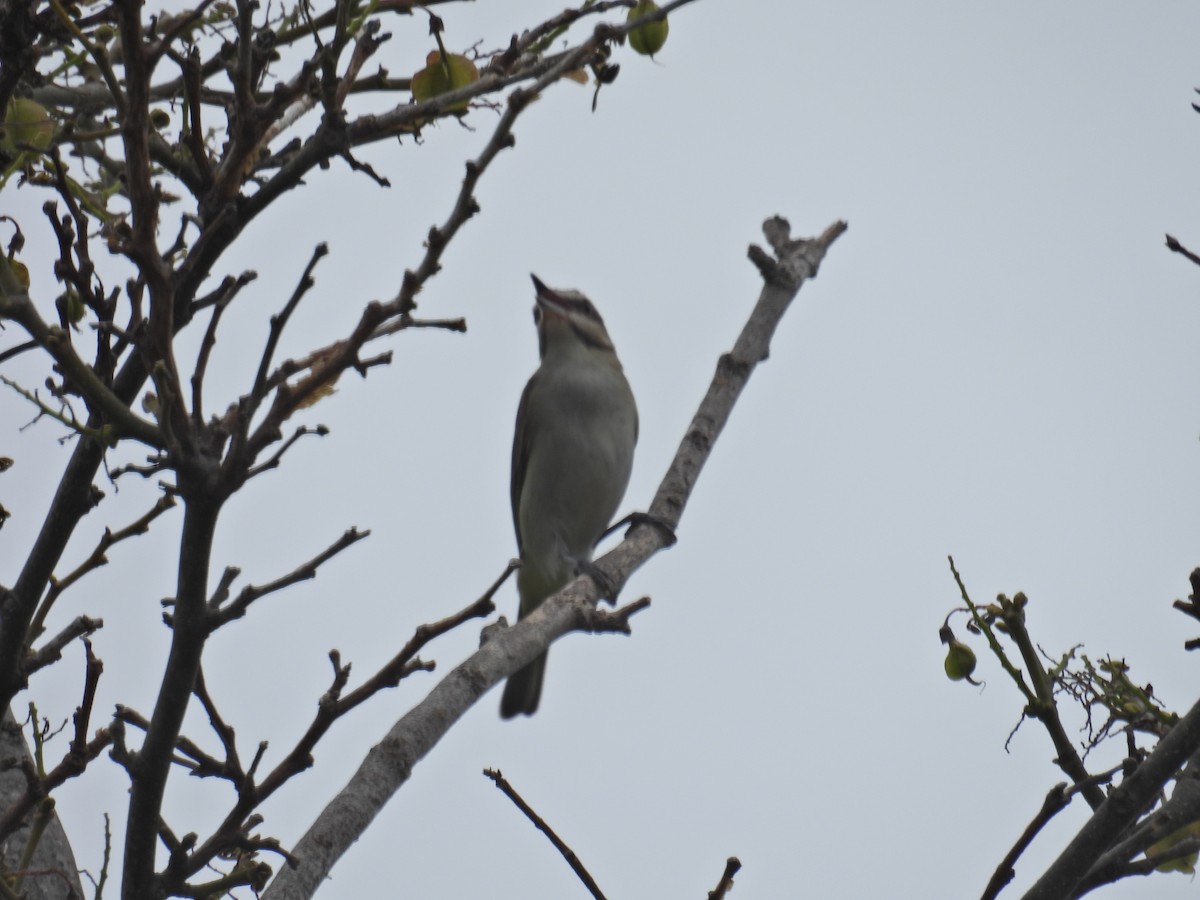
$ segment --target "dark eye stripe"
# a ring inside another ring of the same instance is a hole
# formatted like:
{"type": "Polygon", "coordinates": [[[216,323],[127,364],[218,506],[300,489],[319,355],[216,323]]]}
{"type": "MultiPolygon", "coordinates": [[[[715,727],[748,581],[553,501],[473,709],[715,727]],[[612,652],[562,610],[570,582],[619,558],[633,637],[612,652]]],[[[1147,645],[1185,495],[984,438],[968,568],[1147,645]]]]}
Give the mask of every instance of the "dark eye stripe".
{"type": "Polygon", "coordinates": [[[572,309],[590,319],[597,321],[602,321],[598,312],[592,303],[585,298],[577,300],[573,299],[565,301],[572,309]]]}

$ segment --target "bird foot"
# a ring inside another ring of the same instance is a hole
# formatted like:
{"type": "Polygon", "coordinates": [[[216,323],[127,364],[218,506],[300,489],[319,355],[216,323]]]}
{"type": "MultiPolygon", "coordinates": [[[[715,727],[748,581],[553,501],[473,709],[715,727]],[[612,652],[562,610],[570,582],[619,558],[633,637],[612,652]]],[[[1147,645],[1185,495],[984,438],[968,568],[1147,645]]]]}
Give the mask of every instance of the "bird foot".
{"type": "Polygon", "coordinates": [[[588,575],[596,585],[599,599],[607,600],[610,604],[615,606],[619,592],[619,586],[615,585],[612,579],[590,560],[575,560],[576,574],[588,575]]]}
{"type": "MultiPolygon", "coordinates": [[[[666,542],[666,546],[671,546],[678,541],[673,527],[663,519],[648,512],[634,511],[608,528],[601,536],[601,540],[625,526],[630,530],[639,525],[647,525],[657,528],[664,537],[666,542]]],[[[625,536],[628,536],[628,529],[625,536]]]]}

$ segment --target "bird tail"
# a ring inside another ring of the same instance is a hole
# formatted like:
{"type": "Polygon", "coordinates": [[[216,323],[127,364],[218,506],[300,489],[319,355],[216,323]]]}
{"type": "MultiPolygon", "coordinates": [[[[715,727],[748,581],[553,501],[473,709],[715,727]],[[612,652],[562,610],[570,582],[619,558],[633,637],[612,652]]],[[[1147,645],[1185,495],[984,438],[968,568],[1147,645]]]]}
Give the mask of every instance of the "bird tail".
{"type": "Polygon", "coordinates": [[[541,693],[547,655],[544,653],[508,678],[503,695],[500,710],[501,718],[510,719],[520,714],[531,715],[537,710],[541,693]]]}

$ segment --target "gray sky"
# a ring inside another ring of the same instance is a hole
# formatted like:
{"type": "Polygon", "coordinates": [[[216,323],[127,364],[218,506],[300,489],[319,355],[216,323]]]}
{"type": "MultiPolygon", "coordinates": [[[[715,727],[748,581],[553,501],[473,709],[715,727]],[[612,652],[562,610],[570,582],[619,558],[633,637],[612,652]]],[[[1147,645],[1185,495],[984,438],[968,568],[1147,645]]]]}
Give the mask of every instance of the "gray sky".
{"type": "MultiPolygon", "coordinates": [[[[325,652],[336,646],[363,677],[395,652],[416,624],[442,617],[478,596],[514,552],[507,488],[513,412],[537,357],[528,274],[587,292],[603,312],[638,398],[643,428],[626,508],[645,508],[714,369],[749,311],[760,283],[744,252],[769,214],[788,216],[796,234],[815,234],[840,217],[851,225],[791,310],[702,476],[673,547],[634,576],[626,597],[652,596],[631,638],[570,636],[552,648],[541,710],[531,721],[501,723],[490,695],[454,729],[336,870],[321,898],[584,896],[559,856],[479,772],[496,766],[577,851],[609,897],[704,897],[731,854],[743,860],[735,897],[974,897],[1060,775],[1046,734],[1027,724],[1004,751],[1021,699],[980,646],[982,690],[945,680],[936,629],[958,598],[945,558],[952,552],[975,600],[1026,590],[1031,632],[1051,655],[1081,642],[1090,656],[1125,655],[1135,677],[1180,711],[1196,700],[1195,665],[1181,644],[1199,630],[1169,605],[1187,592],[1198,540],[1200,270],[1162,247],[1164,231],[1200,250],[1199,116],[1191,110],[1200,6],[1098,2],[747,4],[702,0],[677,14],[657,64],[620,50],[621,75],[591,113],[591,89],[564,83],[531,108],[478,190],[481,206],[420,298],[422,315],[468,317],[467,336],[415,331],[390,340],[396,363],[364,380],[350,376],[305,419],[333,433],[301,444],[229,506],[213,559],[261,584],[308,558],[352,524],[374,532],[305,585],[267,599],[213,641],[205,675],[246,749],[269,739],[274,763],[302,731],[330,677],[325,652]]],[[[346,332],[366,300],[392,296],[431,224],[445,220],[466,159],[478,154],[496,117],[485,110],[426,131],[423,146],[383,144],[362,155],[394,183],[387,193],[337,163],[260,220],[220,273],[252,267],[261,275],[228,317],[210,380],[210,406],[222,406],[249,386],[269,314],[283,304],[316,241],[332,247],[282,349],[297,355],[346,332]]],[[[106,665],[98,710],[120,701],[149,712],[167,643],[157,600],[172,593],[178,511],[62,601],[58,619],[97,613],[109,623],[94,642],[106,665]]],[[[319,748],[315,767],[265,808],[266,828],[291,845],[384,731],[436,681],[419,676],[344,720],[319,748]]],[[[0,581],[10,580],[68,451],[46,422],[4,440],[18,466],[0,480],[12,519],[1,535],[0,581]]],[[[82,864],[98,871],[103,809],[124,816],[124,779],[111,773],[69,786],[58,796],[82,864]]],[[[511,32],[559,11],[561,2],[526,3],[522,20],[489,3],[441,8],[450,48],[503,46],[511,32]]],[[[167,813],[177,831],[211,828],[230,799],[219,787],[175,781],[167,813]]],[[[104,526],[121,527],[153,503],[154,486],[128,482],[81,527],[72,558],[83,558],[104,526]]],[[[420,18],[390,21],[380,61],[397,75],[418,69],[430,42],[420,18]]],[[[1028,853],[1007,896],[1018,896],[1085,818],[1082,802],[1062,814],[1028,853]]],[[[82,653],[33,682],[41,712],[65,719],[77,703],[82,653]]],[[[25,225],[31,259],[45,259],[51,240],[37,212],[46,195],[23,189],[2,201],[25,225]]],[[[1108,897],[1193,897],[1196,884],[1179,874],[1110,889],[1108,897]]],[[[445,673],[478,643],[471,627],[428,649],[445,673]]],[[[30,413],[11,393],[0,394],[3,422],[24,422],[30,413]]],[[[33,288],[48,305],[57,288],[36,270],[33,288]]],[[[1120,758],[1120,742],[1090,760],[1097,770],[1120,758]]],[[[499,599],[511,620],[517,602],[511,585],[499,599]]],[[[189,731],[216,747],[198,717],[189,731]]]]}

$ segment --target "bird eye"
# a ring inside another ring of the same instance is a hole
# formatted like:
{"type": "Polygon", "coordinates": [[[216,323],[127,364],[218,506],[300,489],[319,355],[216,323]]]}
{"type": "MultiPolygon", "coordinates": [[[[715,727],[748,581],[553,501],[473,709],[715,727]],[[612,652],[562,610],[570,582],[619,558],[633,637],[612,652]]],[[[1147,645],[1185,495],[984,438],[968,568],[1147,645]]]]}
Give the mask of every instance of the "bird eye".
{"type": "Polygon", "coordinates": [[[535,305],[533,309],[533,318],[535,325],[540,325],[542,315],[540,307],[535,305]]]}

